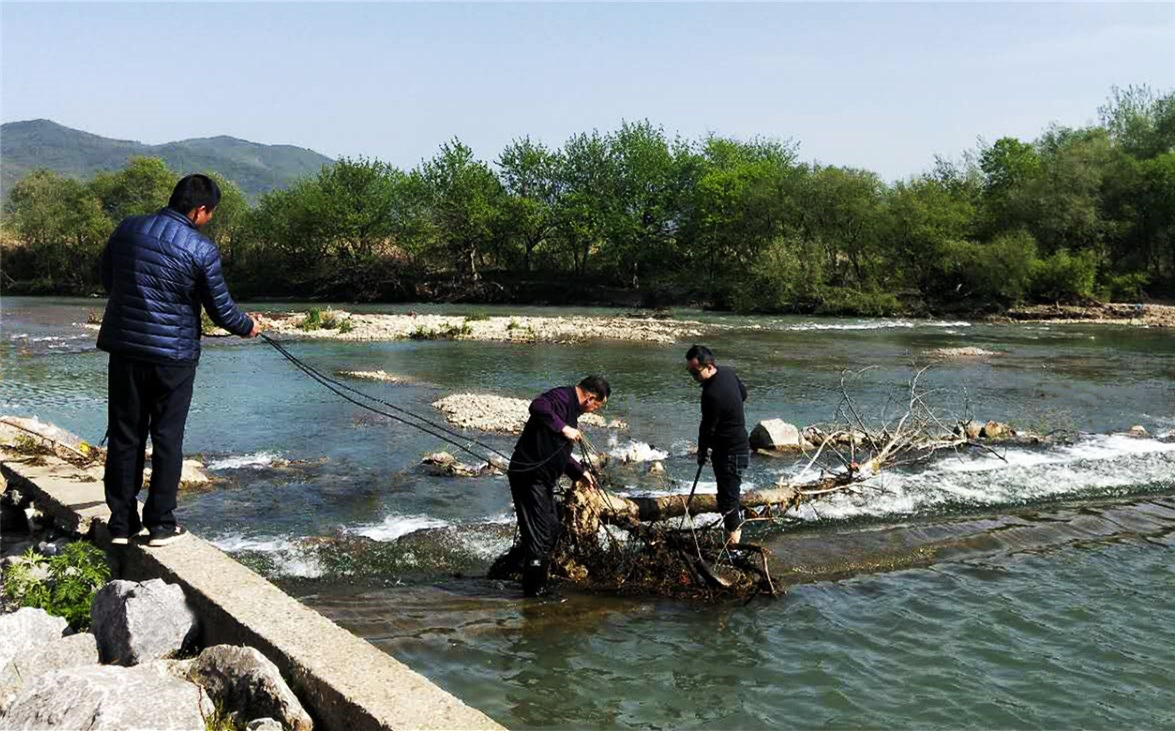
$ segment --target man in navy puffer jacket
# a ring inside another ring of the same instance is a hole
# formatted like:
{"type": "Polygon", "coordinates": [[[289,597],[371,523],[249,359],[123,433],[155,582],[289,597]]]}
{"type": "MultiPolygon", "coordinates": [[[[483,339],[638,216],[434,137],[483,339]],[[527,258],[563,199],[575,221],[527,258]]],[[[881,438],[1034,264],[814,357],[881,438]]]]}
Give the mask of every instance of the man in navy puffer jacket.
{"type": "Polygon", "coordinates": [[[182,443],[200,349],[202,306],[216,324],[236,335],[253,338],[260,330],[254,321],[235,306],[223,278],[218,248],[197,230],[210,221],[221,194],[214,180],[199,174],[183,177],[175,187],[167,207],[153,214],[124,218],[110,238],[100,259],[101,280],[109,296],[98,339],[98,347],[110,354],[108,377],[108,450],[104,476],[106,502],[111,511],[109,527],[115,545],[124,545],[145,526],[150,535],[148,545],[161,547],[187,534],[174,518],[183,454],[182,443]],[[153,446],[149,495],[140,520],[136,497],[142,485],[148,433],[153,446]]]}

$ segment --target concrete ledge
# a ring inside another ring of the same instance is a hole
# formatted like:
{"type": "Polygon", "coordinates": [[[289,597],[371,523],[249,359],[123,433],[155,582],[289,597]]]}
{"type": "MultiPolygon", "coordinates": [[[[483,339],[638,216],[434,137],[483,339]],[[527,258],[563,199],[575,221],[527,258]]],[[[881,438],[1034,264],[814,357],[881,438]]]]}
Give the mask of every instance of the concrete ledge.
{"type": "Polygon", "coordinates": [[[200,618],[203,644],[244,644],[257,648],[278,666],[318,725],[332,731],[412,729],[501,729],[500,725],[385,653],[293,599],[272,584],[204,540],[193,536],[161,549],[142,546],[110,547],[106,523],[109,513],[105,505],[100,468],[81,469],[53,457],[44,457],[44,465],[23,464],[0,452],[0,472],[10,485],[31,496],[39,508],[67,529],[89,535],[100,545],[110,550],[121,577],[136,580],[159,578],[181,585],[200,618]]]}

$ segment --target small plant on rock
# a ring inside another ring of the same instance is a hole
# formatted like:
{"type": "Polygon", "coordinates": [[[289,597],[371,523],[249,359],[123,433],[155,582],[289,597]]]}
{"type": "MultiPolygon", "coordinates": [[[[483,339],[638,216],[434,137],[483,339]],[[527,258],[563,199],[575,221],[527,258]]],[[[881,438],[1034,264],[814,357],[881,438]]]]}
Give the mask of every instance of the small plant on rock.
{"type": "Polygon", "coordinates": [[[85,541],[76,541],[69,544],[56,556],[46,557],[30,549],[6,569],[4,579],[4,591],[7,598],[21,606],[40,608],[51,614],[65,618],[72,627],[83,630],[89,628],[91,600],[97,591],[110,580],[110,569],[103,552],[85,541]]]}

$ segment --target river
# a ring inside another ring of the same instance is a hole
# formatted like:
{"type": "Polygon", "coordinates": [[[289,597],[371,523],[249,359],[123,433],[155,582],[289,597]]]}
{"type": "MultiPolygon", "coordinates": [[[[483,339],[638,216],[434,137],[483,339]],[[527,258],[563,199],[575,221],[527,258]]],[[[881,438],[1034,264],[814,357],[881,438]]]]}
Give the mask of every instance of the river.
{"type": "MultiPolygon", "coordinates": [[[[730,316],[680,310],[675,317],[702,320],[720,363],[736,366],[750,392],[748,422],[779,417],[800,425],[831,421],[841,397],[842,372],[870,367],[850,385],[860,409],[874,417],[896,413],[915,367],[931,364],[922,380],[944,417],[970,415],[1039,431],[1064,430],[1075,438],[1048,448],[1017,447],[946,457],[918,467],[884,473],[860,494],[835,496],[800,511],[792,522],[754,528],[753,539],[769,547],[787,593],[779,599],[712,605],[563,591],[557,600],[523,601],[517,586],[481,579],[490,560],[509,545],[514,525],[504,478],[447,478],[430,475],[417,462],[446,444],[352,405],[312,382],[261,341],[207,340],[184,446],[219,478],[211,489],[181,495],[180,520],[310,605],[511,728],[1153,728],[1175,726],[1175,336],[1169,331],[1093,325],[999,325],[958,321],[730,316]],[[979,347],[995,356],[935,358],[935,348],[979,347]],[[1122,434],[1137,423],[1150,434],[1139,439],[1122,434]]],[[[687,492],[694,468],[689,448],[696,431],[698,392],[682,365],[686,343],[519,344],[448,341],[369,343],[291,341],[289,350],[323,372],[380,369],[412,379],[408,384],[353,382],[354,386],[406,409],[440,419],[430,402],[451,393],[480,392],[525,398],[593,372],[607,376],[614,389],[605,416],[628,421],[628,431],[589,431],[597,447],[665,463],[669,477],[655,481],[638,465],[621,472],[642,490],[687,492]]],[[[106,358],[82,324],[102,300],[5,298],[0,303],[0,412],[39,417],[97,442],[104,432],[106,358]]],[[[617,314],[615,310],[416,306],[363,306],[362,311],[515,314],[617,314]]],[[[799,466],[792,460],[755,459],[748,482],[764,487],[799,466]]],[[[510,437],[485,438],[508,453],[510,437]]],[[[698,491],[714,490],[708,471],[698,491]]]]}

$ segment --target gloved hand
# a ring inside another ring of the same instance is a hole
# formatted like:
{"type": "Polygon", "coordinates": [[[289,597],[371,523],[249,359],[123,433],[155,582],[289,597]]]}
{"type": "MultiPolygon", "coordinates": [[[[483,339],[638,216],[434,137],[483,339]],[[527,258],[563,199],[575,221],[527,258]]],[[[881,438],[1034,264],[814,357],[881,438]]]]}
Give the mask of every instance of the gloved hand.
{"type": "Polygon", "coordinates": [[[703,451],[699,451],[697,455],[697,463],[699,467],[704,466],[707,460],[707,454],[703,451]]]}

